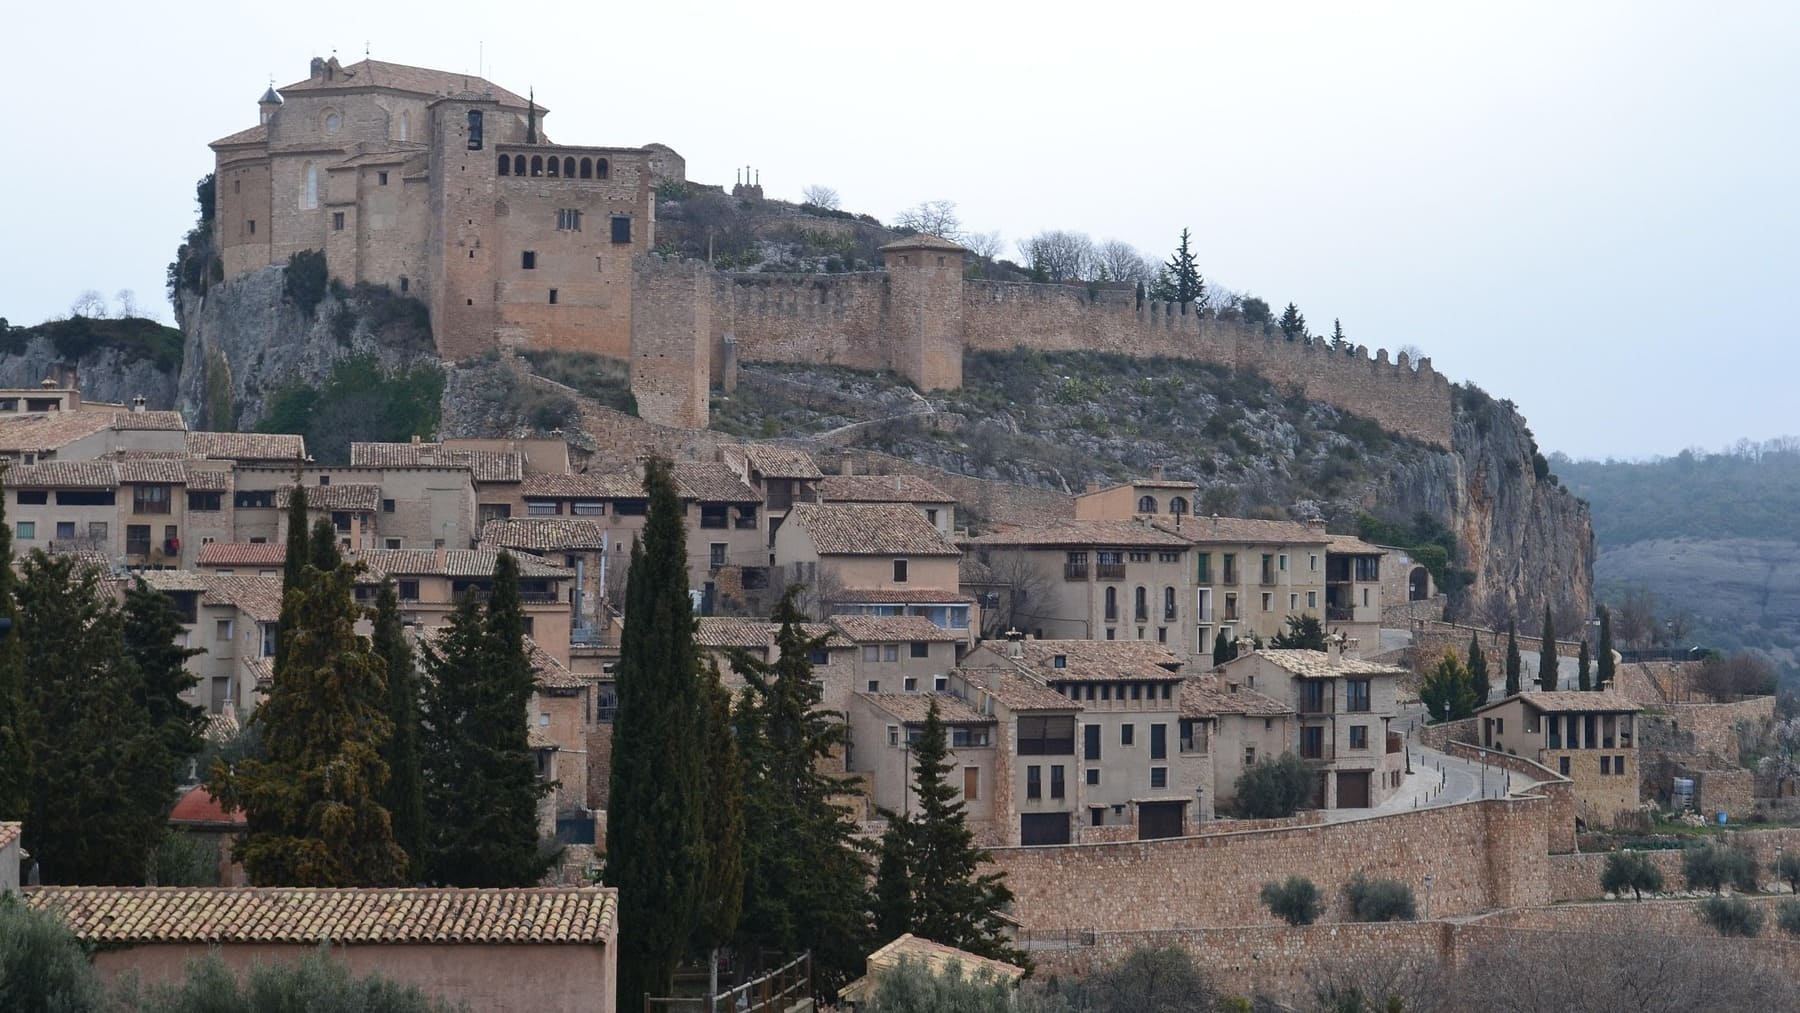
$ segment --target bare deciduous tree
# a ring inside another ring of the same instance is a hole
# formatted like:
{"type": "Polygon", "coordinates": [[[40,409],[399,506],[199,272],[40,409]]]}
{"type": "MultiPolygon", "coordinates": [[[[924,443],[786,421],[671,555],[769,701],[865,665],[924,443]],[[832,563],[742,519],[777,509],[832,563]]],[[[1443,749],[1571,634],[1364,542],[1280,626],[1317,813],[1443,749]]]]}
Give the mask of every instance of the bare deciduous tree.
{"type": "Polygon", "coordinates": [[[1776,678],[1773,667],[1760,655],[1752,653],[1740,653],[1731,656],[1713,655],[1706,658],[1693,672],[1689,680],[1690,688],[1718,702],[1745,696],[1774,694],[1776,687],[1776,678]]]}
{"type": "Polygon", "coordinates": [[[1130,244],[1117,240],[1106,240],[1095,249],[1096,276],[1098,280],[1122,282],[1150,282],[1154,272],[1153,266],[1130,244]]]}
{"type": "Polygon", "coordinates": [[[115,301],[117,305],[117,316],[122,319],[140,316],[140,310],[136,302],[135,293],[130,289],[120,289],[115,295],[115,301]]]}
{"type": "Polygon", "coordinates": [[[956,210],[956,202],[945,199],[927,200],[914,207],[900,212],[895,221],[898,227],[959,242],[964,238],[961,222],[956,210]]]}
{"type": "Polygon", "coordinates": [[[821,184],[809,184],[803,190],[803,196],[805,203],[832,210],[840,208],[840,198],[838,193],[834,188],[821,184]]]}
{"type": "Polygon", "coordinates": [[[1020,253],[1034,270],[1040,270],[1053,281],[1082,280],[1095,277],[1096,253],[1092,240],[1086,234],[1062,230],[1049,230],[1037,234],[1019,244],[1020,253]]]}
{"type": "Polygon", "coordinates": [[[1005,251],[1006,247],[1000,232],[996,230],[983,233],[968,233],[963,240],[963,245],[978,256],[990,260],[998,259],[1005,251]]]}
{"type": "Polygon", "coordinates": [[[1010,629],[1030,630],[1042,616],[1040,610],[1048,606],[1051,586],[1047,575],[1026,553],[1016,550],[996,550],[989,555],[986,562],[988,571],[998,588],[1000,606],[982,615],[984,636],[996,637],[1010,629]]]}
{"type": "Polygon", "coordinates": [[[91,318],[104,318],[107,314],[107,303],[102,294],[97,290],[89,289],[80,293],[70,306],[70,315],[91,318]]]}
{"type": "Polygon", "coordinates": [[[1615,634],[1622,643],[1634,648],[1646,648],[1654,638],[1656,601],[1653,595],[1644,587],[1633,587],[1627,591],[1613,613],[1613,626],[1615,634]]]}

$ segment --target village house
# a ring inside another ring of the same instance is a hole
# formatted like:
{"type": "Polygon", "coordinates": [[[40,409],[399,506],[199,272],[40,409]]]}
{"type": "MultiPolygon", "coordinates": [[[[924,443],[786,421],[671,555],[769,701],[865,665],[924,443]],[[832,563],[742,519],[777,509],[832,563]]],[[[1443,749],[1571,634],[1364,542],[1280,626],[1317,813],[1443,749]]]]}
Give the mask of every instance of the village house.
{"type": "Polygon", "coordinates": [[[1481,746],[1525,757],[1573,781],[1579,819],[1589,827],[1607,827],[1640,804],[1639,745],[1636,730],[1637,705],[1610,689],[1600,692],[1564,691],[1534,691],[1514,695],[1476,710],[1481,746]]]}
{"type": "Polygon", "coordinates": [[[1205,818],[1234,801],[1236,782],[1246,769],[1261,761],[1274,758],[1295,748],[1296,714],[1293,708],[1271,697],[1218,676],[1204,675],[1184,678],[1180,691],[1180,747],[1182,754],[1210,757],[1213,789],[1200,803],[1205,818]]]}
{"type": "MultiPolygon", "coordinates": [[[[1326,591],[1325,628],[1329,633],[1340,634],[1371,652],[1378,649],[1384,594],[1382,564],[1388,551],[1352,535],[1326,535],[1326,591]]],[[[1312,523],[1315,531],[1322,531],[1325,523],[1321,520],[1312,523]]]]}
{"type": "Polygon", "coordinates": [[[198,685],[187,694],[188,701],[216,715],[246,713],[258,704],[257,692],[270,684],[280,615],[282,579],[278,562],[271,573],[228,573],[186,570],[146,570],[137,575],[150,587],[170,597],[183,627],[176,644],[205,651],[187,659],[184,666],[198,678],[198,685]]]}
{"type": "MultiPolygon", "coordinates": [[[[810,455],[802,451],[757,444],[730,444],[719,448],[719,461],[725,465],[757,494],[763,506],[762,532],[768,547],[773,551],[777,531],[795,504],[818,502],[818,483],[825,477],[810,455]]],[[[778,561],[771,555],[771,566],[778,561]]]]}
{"type": "MultiPolygon", "coordinates": [[[[823,503],[895,503],[913,505],[947,538],[955,532],[955,500],[923,478],[908,474],[876,475],[861,475],[846,473],[824,477],[816,484],[819,501],[823,503]]],[[[847,455],[843,464],[850,465],[847,455]]]]}
{"type": "MultiPolygon", "coordinates": [[[[348,561],[365,563],[369,570],[355,592],[360,602],[371,604],[375,582],[391,577],[396,583],[403,622],[429,629],[445,624],[465,591],[472,591],[484,603],[492,592],[494,571],[500,554],[492,550],[375,550],[347,556],[348,561]]],[[[570,606],[565,588],[574,577],[573,572],[528,554],[518,554],[520,596],[526,632],[556,661],[567,668],[570,662],[570,606]]]]}
{"type": "Polygon", "coordinates": [[[1091,488],[1074,496],[1075,518],[1080,519],[1109,520],[1156,517],[1178,518],[1195,513],[1197,509],[1198,486],[1194,482],[1164,479],[1162,466],[1151,466],[1151,477],[1099,488],[1091,488]]]}
{"type": "Polygon", "coordinates": [[[975,628],[974,601],[959,590],[959,550],[912,506],[892,504],[797,504],[775,534],[774,556],[786,582],[806,585],[808,599],[821,614],[859,614],[885,616],[920,615],[969,643],[975,628]]]}
{"type": "MultiPolygon", "coordinates": [[[[697,620],[696,642],[707,659],[718,666],[723,684],[735,694],[746,686],[745,679],[732,668],[731,653],[740,650],[760,663],[771,664],[779,659],[777,641],[781,624],[763,619],[728,617],[702,617],[697,620]]],[[[824,623],[804,623],[799,625],[802,636],[819,643],[808,654],[814,682],[821,692],[820,708],[842,717],[848,710],[850,694],[856,689],[857,647],[832,626],[824,623]]]]}
{"type": "Polygon", "coordinates": [[[854,774],[861,775],[869,806],[877,812],[884,810],[913,816],[917,811],[912,751],[919,740],[934,702],[945,729],[951,784],[961,790],[966,823],[980,840],[996,843],[1004,839],[996,817],[996,787],[1001,776],[996,741],[998,716],[981,711],[961,697],[947,693],[859,692],[852,694],[849,707],[847,767],[854,774]]]}
{"type": "Polygon", "coordinates": [[[49,379],[38,389],[0,389],[0,457],[16,465],[30,465],[50,461],[92,460],[123,453],[181,455],[185,448],[185,423],[177,411],[146,411],[141,397],[131,409],[118,405],[83,401],[78,388],[61,386],[49,379]]]}
{"type": "Polygon", "coordinates": [[[950,672],[956,667],[958,649],[965,641],[961,634],[936,625],[926,618],[918,615],[895,616],[860,614],[844,614],[831,616],[829,623],[842,637],[852,643],[857,650],[856,689],[867,692],[941,692],[947,690],[950,672]]]}
{"type": "Polygon", "coordinates": [[[1388,728],[1398,714],[1398,679],[1408,673],[1394,666],[1345,657],[1336,639],[1328,643],[1328,650],[1267,649],[1241,654],[1216,669],[1221,680],[1271,697],[1296,712],[1295,740],[1297,756],[1316,772],[1315,801],[1319,808],[1364,808],[1379,805],[1398,788],[1404,775],[1405,759],[1401,734],[1388,728]]]}

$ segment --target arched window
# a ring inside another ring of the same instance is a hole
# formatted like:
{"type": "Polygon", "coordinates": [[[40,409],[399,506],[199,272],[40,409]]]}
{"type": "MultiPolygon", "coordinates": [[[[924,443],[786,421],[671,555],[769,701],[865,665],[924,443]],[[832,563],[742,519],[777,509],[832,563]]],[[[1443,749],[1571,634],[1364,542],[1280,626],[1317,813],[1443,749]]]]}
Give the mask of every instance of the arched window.
{"type": "Polygon", "coordinates": [[[498,175],[505,176],[509,175],[512,162],[510,157],[502,153],[498,158],[498,175]]]}
{"type": "Polygon", "coordinates": [[[576,174],[576,161],[571,157],[566,157],[563,161],[563,176],[566,178],[574,178],[576,174]]]}
{"type": "Polygon", "coordinates": [[[535,177],[542,176],[543,172],[542,161],[542,157],[533,155],[530,160],[530,176],[535,177]]]}
{"type": "Polygon", "coordinates": [[[595,162],[595,177],[599,179],[604,179],[608,178],[609,170],[608,160],[604,158],[598,158],[595,162]]]}
{"type": "Polygon", "coordinates": [[[592,160],[587,157],[583,157],[579,163],[579,178],[588,179],[592,177],[592,160]]]}
{"type": "Polygon", "coordinates": [[[1157,506],[1154,497],[1146,495],[1141,497],[1138,502],[1137,512],[1143,514],[1153,514],[1157,512],[1157,506]]]}
{"type": "Polygon", "coordinates": [[[1171,498],[1169,506],[1169,513],[1173,515],[1185,515],[1189,510],[1189,506],[1188,501],[1183,497],[1177,496],[1171,498]]]}
{"type": "Polygon", "coordinates": [[[1117,588],[1113,586],[1107,586],[1104,591],[1104,614],[1107,621],[1116,621],[1118,608],[1117,597],[1117,588]]]}
{"type": "Polygon", "coordinates": [[[1165,621],[1173,621],[1177,615],[1177,602],[1175,589],[1171,586],[1165,588],[1163,598],[1163,617],[1165,621]]]}
{"type": "Polygon", "coordinates": [[[547,160],[546,175],[551,178],[557,178],[560,174],[560,160],[553,156],[547,160]]]}
{"type": "Polygon", "coordinates": [[[525,156],[516,154],[513,158],[513,174],[517,176],[525,176],[527,172],[525,156]]]}
{"type": "Polygon", "coordinates": [[[318,207],[319,192],[318,169],[316,164],[308,163],[304,169],[302,200],[302,207],[309,209],[318,207]]]}
{"type": "Polygon", "coordinates": [[[1134,610],[1135,622],[1146,622],[1148,617],[1147,588],[1140,586],[1135,589],[1134,610]]]}
{"type": "Polygon", "coordinates": [[[479,110],[469,110],[467,114],[467,131],[468,135],[467,146],[468,150],[481,150],[483,146],[483,113],[479,110]]]}

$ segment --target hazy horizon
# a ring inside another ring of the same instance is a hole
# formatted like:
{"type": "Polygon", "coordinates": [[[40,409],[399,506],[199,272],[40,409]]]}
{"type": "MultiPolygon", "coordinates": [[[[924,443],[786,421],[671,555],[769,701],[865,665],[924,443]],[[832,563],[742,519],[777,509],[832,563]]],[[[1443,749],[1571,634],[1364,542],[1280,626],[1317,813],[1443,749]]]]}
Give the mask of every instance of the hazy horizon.
{"type": "Polygon", "coordinates": [[[1788,335],[1800,306],[1791,249],[1800,219],[1794,108],[1800,89],[1800,5],[1738,4],[1717,12],[1672,4],[1265,6],[1122,4],[1110,8],[916,3],[903,11],[818,4],[585,9],[524,22],[513,8],[449,1],[418,13],[321,2],[300,25],[284,9],[198,3],[178,14],[110,1],[89,8],[34,6],[15,12],[15,50],[0,77],[49,99],[20,105],[14,136],[41,138],[0,162],[14,252],[0,283],[0,314],[21,325],[64,313],[83,290],[133,290],[142,309],[170,321],[162,273],[193,218],[193,182],[212,167],[208,141],[254,124],[261,90],[303,78],[312,55],[378,59],[483,74],[550,107],[546,132],[566,143],[669,144],[686,157],[691,179],[730,185],[736,166],[755,165],[769,196],[795,200],[811,182],[836,187],[846,208],[883,218],[926,199],[954,199],[968,230],[1002,232],[1009,248],[1037,230],[1064,228],[1127,241],[1161,261],[1188,226],[1209,281],[1301,309],[1317,333],[1341,319],[1350,339],[1371,349],[1418,346],[1441,372],[1518,403],[1545,450],[1591,459],[1661,456],[1794,432],[1788,379],[1800,362],[1788,335]]]}

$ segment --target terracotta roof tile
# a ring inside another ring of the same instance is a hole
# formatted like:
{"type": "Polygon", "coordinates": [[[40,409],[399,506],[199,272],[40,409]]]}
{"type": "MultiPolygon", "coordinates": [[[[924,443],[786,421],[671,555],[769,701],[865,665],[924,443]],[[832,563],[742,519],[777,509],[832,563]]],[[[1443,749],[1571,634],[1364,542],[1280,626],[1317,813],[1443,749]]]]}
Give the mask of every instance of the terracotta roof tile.
{"type": "Polygon", "coordinates": [[[22,823],[14,821],[0,821],[0,849],[18,840],[22,833],[22,823]]]}
{"type": "Polygon", "coordinates": [[[236,736],[241,729],[235,710],[228,709],[221,712],[208,714],[202,735],[205,740],[215,743],[225,742],[236,736]]]}
{"type": "Polygon", "coordinates": [[[278,575],[265,576],[249,575],[203,574],[205,588],[201,603],[207,606],[233,606],[258,622],[276,622],[280,616],[282,597],[282,577],[278,575]]]}
{"type": "Polygon", "coordinates": [[[747,485],[726,465],[714,462],[677,462],[673,467],[673,473],[680,496],[685,500],[708,502],[750,503],[761,502],[762,497],[747,485]]]}
{"type": "MultiPolygon", "coordinates": [[[[1569,712],[1578,711],[1601,712],[1629,712],[1641,710],[1639,706],[1611,689],[1597,692],[1565,691],[1532,691],[1518,695],[1526,704],[1542,712],[1569,712]]],[[[1497,703],[1483,709],[1492,709],[1497,703]]]]}
{"type": "Polygon", "coordinates": [[[268,129],[266,124],[260,124],[253,127],[247,128],[214,140],[209,146],[217,147],[246,144],[266,143],[268,138],[268,129]]]}
{"type": "Polygon", "coordinates": [[[497,518],[484,523],[480,538],[484,548],[504,548],[535,552],[600,550],[607,545],[606,530],[599,522],[587,519],[545,517],[541,518],[497,518]]]}
{"type": "Polygon", "coordinates": [[[1132,520],[1069,519],[1043,525],[1010,529],[967,539],[964,544],[974,546],[1007,546],[1061,548],[1106,547],[1144,547],[1184,551],[1190,544],[1187,540],[1156,527],[1132,520]]]}
{"type": "MultiPolygon", "coordinates": [[[[376,572],[389,575],[422,575],[479,578],[492,576],[500,552],[495,550],[447,550],[441,562],[435,550],[365,550],[350,557],[365,562],[376,572]]],[[[514,555],[522,576],[529,577],[565,578],[574,576],[571,570],[552,565],[531,554],[514,555]]]]}
{"type": "Polygon", "coordinates": [[[721,447],[721,451],[728,459],[735,458],[766,478],[811,479],[823,478],[823,474],[810,454],[804,451],[765,444],[731,444],[721,447]]]}
{"type": "Polygon", "coordinates": [[[991,724],[997,722],[993,716],[982,714],[961,698],[945,693],[874,693],[860,692],[855,695],[895,718],[907,723],[922,723],[927,720],[930,705],[934,701],[938,704],[940,720],[946,723],[976,724],[991,724]]]}
{"type": "Polygon", "coordinates": [[[121,411],[113,414],[113,428],[122,431],[186,431],[186,421],[178,411],[121,411]]]}
{"type": "Polygon", "coordinates": [[[205,591],[207,587],[206,574],[192,570],[177,570],[152,569],[140,571],[134,575],[152,589],[165,592],[182,592],[205,591]]]}
{"type": "Polygon", "coordinates": [[[351,466],[382,468],[467,468],[476,483],[508,483],[521,481],[524,477],[524,459],[522,453],[445,448],[441,443],[351,443],[351,466]]]}
{"type": "Polygon", "coordinates": [[[110,413],[84,411],[58,412],[0,417],[0,453],[43,453],[56,450],[70,443],[111,427],[110,413]]]}
{"type": "Polygon", "coordinates": [[[1227,662],[1225,668],[1244,658],[1260,656],[1293,675],[1308,678],[1328,678],[1352,675],[1407,675],[1407,670],[1396,666],[1354,658],[1342,657],[1334,665],[1327,652],[1302,649],[1280,649],[1266,648],[1227,662]]]}
{"type": "Polygon", "coordinates": [[[1340,534],[1326,534],[1326,547],[1328,552],[1340,554],[1383,554],[1385,549],[1352,535],[1340,534]]]}
{"type": "Polygon", "coordinates": [[[926,249],[950,252],[967,252],[966,248],[950,240],[931,234],[920,232],[889,243],[879,247],[879,251],[897,251],[913,249],[926,249]]]}
{"type": "Polygon", "coordinates": [[[1293,713],[1293,709],[1257,691],[1241,687],[1234,691],[1226,681],[1215,676],[1201,676],[1184,679],[1180,692],[1180,712],[1182,717],[1205,717],[1232,714],[1254,717],[1278,717],[1293,713]]]}
{"type": "Polygon", "coordinates": [[[191,491],[214,491],[223,492],[229,489],[231,472],[225,469],[197,467],[190,463],[187,466],[186,486],[191,491]]]}
{"type": "Polygon", "coordinates": [[[933,526],[917,508],[902,504],[802,504],[794,506],[785,524],[797,525],[810,535],[815,549],[820,555],[937,556],[959,556],[961,552],[933,526]]]}
{"type": "Polygon", "coordinates": [[[888,587],[884,588],[843,588],[832,594],[832,606],[866,604],[974,604],[974,599],[959,592],[928,588],[906,588],[888,587]]]}
{"type": "Polygon", "coordinates": [[[1179,529],[1170,520],[1159,520],[1154,523],[1161,530],[1174,533],[1195,544],[1325,544],[1330,536],[1303,523],[1291,521],[1246,518],[1193,516],[1183,519],[1179,529]]]}
{"type": "MultiPolygon", "coordinates": [[[[347,483],[323,485],[304,486],[308,510],[329,510],[353,512],[374,512],[379,509],[382,496],[381,486],[374,484],[347,483]]],[[[285,510],[289,505],[294,486],[290,483],[279,486],[276,491],[276,507],[285,510]]]]}
{"type": "Polygon", "coordinates": [[[985,690],[1003,705],[1013,710],[1081,710],[1082,704],[1011,668],[963,669],[962,674],[967,681],[985,690]]]}
{"type": "Polygon", "coordinates": [[[851,641],[858,643],[886,643],[920,641],[929,642],[959,642],[964,638],[953,632],[937,626],[924,617],[910,616],[834,615],[829,620],[830,624],[851,641]]]}
{"type": "Polygon", "coordinates": [[[603,473],[599,474],[538,474],[526,476],[521,483],[520,494],[525,497],[558,498],[640,499],[646,496],[641,479],[633,473],[603,473]]]}
{"type": "Polygon", "coordinates": [[[245,658],[242,662],[247,671],[251,674],[258,689],[266,692],[273,684],[273,670],[272,659],[266,658],[245,658]]]}
{"type": "Polygon", "coordinates": [[[326,940],[342,944],[606,944],[615,936],[616,890],[599,886],[503,889],[387,889],[116,887],[40,887],[25,891],[28,907],[56,913],[84,943],[316,943],[326,940]]]}
{"type": "Polygon", "coordinates": [[[236,433],[201,431],[191,431],[186,434],[189,452],[208,458],[258,462],[292,462],[305,457],[304,441],[302,436],[284,434],[236,433]]]}
{"type": "MultiPolygon", "coordinates": [[[[696,630],[696,642],[699,646],[715,649],[740,648],[748,650],[766,649],[774,643],[780,624],[764,619],[729,617],[699,617],[696,630]]],[[[825,637],[827,648],[848,648],[854,645],[829,625],[816,623],[802,623],[800,627],[802,634],[810,638],[825,637]]]]}
{"type": "MultiPolygon", "coordinates": [[[[367,59],[341,67],[335,80],[317,80],[310,78],[281,87],[279,91],[283,96],[298,92],[363,88],[382,88],[430,96],[448,96],[468,93],[489,94],[503,106],[522,110],[528,109],[528,100],[483,78],[473,75],[367,59]]],[[[537,105],[540,113],[547,111],[545,106],[537,105]]]]}
{"type": "Polygon", "coordinates": [[[214,825],[223,824],[241,827],[247,824],[247,819],[242,809],[227,814],[222,803],[202,785],[195,785],[184,792],[171,811],[168,818],[169,823],[214,825]]]}
{"type": "Polygon", "coordinates": [[[274,543],[211,542],[202,546],[197,558],[197,566],[265,566],[282,567],[285,562],[285,543],[274,543]]]}
{"type": "Polygon", "coordinates": [[[822,502],[910,503],[954,503],[954,499],[923,478],[908,474],[869,475],[827,476],[819,482],[818,491],[822,502]]]}
{"type": "MultiPolygon", "coordinates": [[[[1180,660],[1163,645],[1150,641],[1126,640],[1025,640],[1020,643],[1022,663],[1038,677],[1048,682],[1060,681],[1167,680],[1177,679],[1180,660]]],[[[1006,645],[995,645],[994,651],[1005,654],[1006,645]]]]}
{"type": "Polygon", "coordinates": [[[53,461],[40,464],[14,466],[8,469],[5,479],[7,485],[16,488],[63,488],[102,489],[115,488],[118,483],[118,472],[114,463],[107,461],[53,461]]]}

